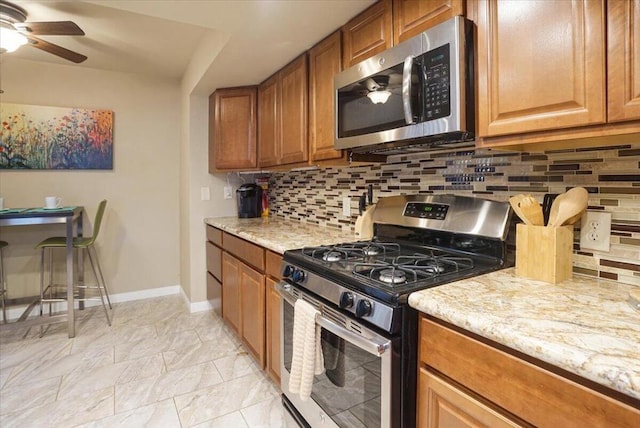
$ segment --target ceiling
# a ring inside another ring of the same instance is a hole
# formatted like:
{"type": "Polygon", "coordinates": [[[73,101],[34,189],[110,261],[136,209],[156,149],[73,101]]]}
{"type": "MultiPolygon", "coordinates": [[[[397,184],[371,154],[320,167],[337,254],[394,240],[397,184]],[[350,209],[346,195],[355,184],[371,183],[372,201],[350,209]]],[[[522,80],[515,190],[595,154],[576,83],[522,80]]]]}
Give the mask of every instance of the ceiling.
{"type": "Polygon", "coordinates": [[[374,0],[140,0],[53,1],[13,0],[28,12],[27,21],[47,21],[72,20],[84,30],[86,36],[39,36],[44,39],[85,55],[89,58],[81,64],[74,64],[42,51],[26,46],[13,53],[2,54],[0,61],[17,59],[131,73],[139,73],[162,78],[182,79],[191,62],[206,52],[204,64],[196,64],[202,75],[195,89],[207,93],[218,87],[238,86],[259,83],[371,4],[374,0]]]}

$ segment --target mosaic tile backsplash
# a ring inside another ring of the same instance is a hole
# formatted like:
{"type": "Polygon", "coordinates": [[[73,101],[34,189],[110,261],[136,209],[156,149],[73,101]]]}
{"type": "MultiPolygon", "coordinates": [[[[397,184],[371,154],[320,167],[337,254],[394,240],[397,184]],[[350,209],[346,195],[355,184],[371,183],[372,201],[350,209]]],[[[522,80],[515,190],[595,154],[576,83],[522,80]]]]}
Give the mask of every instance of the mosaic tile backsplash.
{"type": "Polygon", "coordinates": [[[580,249],[579,223],[575,226],[574,247],[574,271],[585,274],[640,286],[640,143],[622,146],[548,151],[539,153],[509,152],[485,149],[472,149],[434,152],[388,157],[388,163],[275,173],[270,176],[270,208],[272,215],[352,231],[358,214],[358,199],[371,183],[374,189],[374,202],[379,197],[403,194],[430,193],[451,193],[503,201],[518,193],[530,193],[541,203],[545,193],[561,193],[575,186],[585,187],[589,192],[589,209],[612,213],[611,244],[609,253],[580,249]],[[351,197],[351,217],[343,216],[342,203],[344,197],[351,197]]]}

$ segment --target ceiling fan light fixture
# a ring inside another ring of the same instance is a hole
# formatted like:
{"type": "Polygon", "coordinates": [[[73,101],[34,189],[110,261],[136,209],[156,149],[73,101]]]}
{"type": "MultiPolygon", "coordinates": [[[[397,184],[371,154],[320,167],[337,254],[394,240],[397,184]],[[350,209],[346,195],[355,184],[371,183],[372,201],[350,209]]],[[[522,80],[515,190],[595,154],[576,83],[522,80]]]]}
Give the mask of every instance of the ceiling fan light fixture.
{"type": "Polygon", "coordinates": [[[4,25],[0,25],[0,52],[13,52],[22,46],[28,43],[28,39],[23,35],[13,29],[8,27],[4,25]]]}
{"type": "Polygon", "coordinates": [[[386,103],[388,99],[391,95],[391,92],[387,90],[376,90],[378,91],[373,91],[368,93],[367,96],[374,104],[382,104],[386,103]]]}

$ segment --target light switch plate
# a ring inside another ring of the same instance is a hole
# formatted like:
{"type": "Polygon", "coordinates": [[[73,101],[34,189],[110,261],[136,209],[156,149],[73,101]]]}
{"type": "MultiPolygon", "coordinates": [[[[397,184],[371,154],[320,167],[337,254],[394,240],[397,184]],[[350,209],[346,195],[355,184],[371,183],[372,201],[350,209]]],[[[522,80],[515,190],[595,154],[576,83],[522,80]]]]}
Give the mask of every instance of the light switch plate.
{"type": "Polygon", "coordinates": [[[585,211],[581,219],[580,240],[580,246],[583,250],[588,249],[606,252],[610,251],[611,220],[612,216],[610,212],[594,211],[585,211]]]}
{"type": "Polygon", "coordinates": [[[201,187],[201,199],[202,201],[206,201],[210,200],[210,191],[209,187],[201,187]]]}

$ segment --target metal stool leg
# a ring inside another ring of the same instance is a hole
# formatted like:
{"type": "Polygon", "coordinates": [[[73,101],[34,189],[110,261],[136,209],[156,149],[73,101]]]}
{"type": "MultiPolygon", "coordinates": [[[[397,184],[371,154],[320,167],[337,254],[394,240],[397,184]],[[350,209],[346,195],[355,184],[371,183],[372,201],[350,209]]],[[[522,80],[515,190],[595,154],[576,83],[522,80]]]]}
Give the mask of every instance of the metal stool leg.
{"type": "Polygon", "coordinates": [[[5,300],[6,290],[5,272],[4,268],[3,259],[3,250],[4,249],[0,248],[0,295],[2,308],[3,318],[3,322],[7,324],[6,304],[5,300]]]}
{"type": "Polygon", "coordinates": [[[105,293],[106,298],[109,305],[109,308],[112,309],[112,306],[110,300],[108,289],[103,275],[96,248],[93,245],[87,248],[87,253],[88,251],[89,255],[92,248],[95,258],[95,261],[99,275],[100,275],[100,280],[105,293]]]}
{"type": "MultiPolygon", "coordinates": [[[[96,263],[95,263],[90,251],[87,248],[87,253],[89,257],[90,263],[94,276],[96,280],[97,286],[100,296],[101,301],[109,326],[111,326],[111,323],[107,308],[105,303],[104,296],[96,268],[96,263]]],[[[106,293],[106,288],[105,291],[106,293]]]]}

